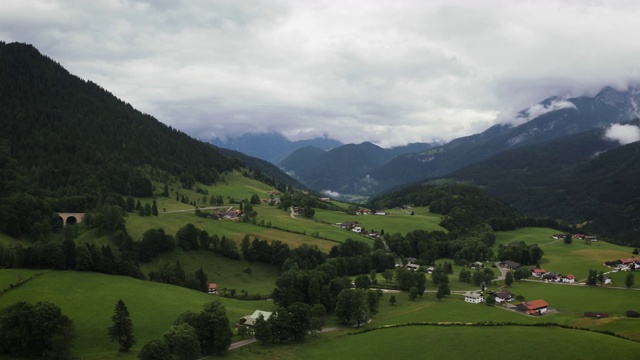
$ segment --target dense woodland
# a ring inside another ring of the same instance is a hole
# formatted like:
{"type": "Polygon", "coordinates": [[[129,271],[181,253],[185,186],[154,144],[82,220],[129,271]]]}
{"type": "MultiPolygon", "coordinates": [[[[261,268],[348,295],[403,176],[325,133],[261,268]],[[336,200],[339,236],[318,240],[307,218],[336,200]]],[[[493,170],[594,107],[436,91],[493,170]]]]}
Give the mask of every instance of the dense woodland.
{"type": "MultiPolygon", "coordinates": [[[[616,142],[605,140],[603,129],[597,129],[557,140],[513,150],[496,156],[491,159],[452,173],[448,177],[456,180],[469,181],[486,188],[487,192],[505,200],[524,213],[533,216],[548,216],[575,224],[584,224],[582,231],[595,233],[606,236],[610,242],[638,247],[640,231],[640,188],[637,180],[640,176],[640,144],[635,142],[621,147],[616,142]]],[[[636,119],[629,124],[638,125],[640,121],[636,119]]]]}

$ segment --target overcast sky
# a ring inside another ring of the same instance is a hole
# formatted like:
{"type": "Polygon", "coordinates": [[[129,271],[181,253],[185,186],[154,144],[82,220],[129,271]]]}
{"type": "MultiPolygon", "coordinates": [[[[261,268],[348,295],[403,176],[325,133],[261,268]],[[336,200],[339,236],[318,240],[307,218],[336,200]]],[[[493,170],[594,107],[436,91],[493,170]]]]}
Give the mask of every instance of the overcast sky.
{"type": "Polygon", "coordinates": [[[92,80],[136,108],[202,140],[251,132],[276,131],[294,140],[325,135],[349,144],[370,141],[386,147],[421,141],[446,140],[483,131],[495,123],[512,119],[514,113],[552,95],[573,96],[592,93],[606,85],[621,87],[640,76],[640,1],[522,1],[495,1],[301,0],[281,1],[269,0],[187,1],[161,0],[139,1],[96,0],[62,1],[3,0],[0,12],[0,41],[29,43],[83,79],[92,80]]]}

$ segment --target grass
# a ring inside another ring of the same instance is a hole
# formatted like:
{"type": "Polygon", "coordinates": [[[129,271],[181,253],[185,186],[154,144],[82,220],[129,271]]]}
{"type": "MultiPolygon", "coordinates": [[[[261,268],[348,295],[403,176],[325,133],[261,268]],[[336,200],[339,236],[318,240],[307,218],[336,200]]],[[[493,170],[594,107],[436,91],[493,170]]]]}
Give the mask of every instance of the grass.
{"type": "MultiPolygon", "coordinates": [[[[83,358],[99,359],[120,358],[134,358],[145,343],[152,339],[160,338],[180,313],[187,311],[199,312],[205,303],[213,299],[210,295],[192,290],[169,285],[137,280],[132,278],[99,274],[68,271],[50,271],[0,296],[0,307],[4,307],[19,301],[47,301],[58,305],[64,313],[73,320],[77,336],[72,348],[73,356],[83,358]],[[111,324],[111,315],[118,299],[122,299],[128,307],[134,327],[134,335],[137,340],[133,353],[127,356],[118,356],[117,345],[108,339],[106,330],[111,324]]],[[[242,301],[221,298],[231,324],[235,324],[240,317],[252,313],[255,309],[274,310],[273,302],[263,301],[242,301]]],[[[8,270],[0,270],[3,278],[12,276],[4,273],[8,270]]]]}
{"type": "Polygon", "coordinates": [[[176,261],[180,261],[181,267],[188,273],[192,273],[202,266],[208,277],[209,281],[217,284],[219,290],[224,288],[231,289],[236,289],[238,294],[242,289],[252,294],[268,295],[272,292],[276,280],[279,276],[279,270],[277,267],[258,262],[251,262],[243,260],[233,260],[210,252],[202,251],[185,251],[178,248],[175,252],[168,254],[164,254],[147,264],[141,264],[141,270],[146,274],[159,269],[163,263],[168,263],[172,264],[176,261]],[[245,269],[251,269],[251,274],[245,272],[245,269]]]}
{"type": "Polygon", "coordinates": [[[556,328],[535,328],[511,326],[507,328],[413,326],[409,327],[385,329],[356,335],[341,337],[309,346],[302,346],[297,349],[294,358],[315,359],[335,358],[339,359],[370,358],[424,358],[427,353],[429,358],[441,358],[454,359],[471,357],[476,358],[494,358],[497,352],[504,354],[516,355],[520,359],[539,359],[540,355],[539,349],[544,349],[545,354],[553,354],[553,358],[571,358],[594,359],[610,358],[627,359],[635,358],[640,347],[639,343],[594,333],[556,328]],[[571,346],[567,346],[564,341],[549,341],[549,339],[570,339],[571,346]],[[416,339],[426,339],[425,343],[416,339]]]}

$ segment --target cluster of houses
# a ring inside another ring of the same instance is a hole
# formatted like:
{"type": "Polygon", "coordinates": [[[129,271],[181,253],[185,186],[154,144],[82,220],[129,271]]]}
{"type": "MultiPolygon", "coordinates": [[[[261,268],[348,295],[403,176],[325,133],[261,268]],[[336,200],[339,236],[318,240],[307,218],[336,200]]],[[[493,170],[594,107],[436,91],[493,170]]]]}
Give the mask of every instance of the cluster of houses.
{"type": "Polygon", "coordinates": [[[386,211],[382,210],[377,210],[372,212],[371,210],[363,208],[359,208],[361,209],[356,210],[356,215],[369,215],[373,214],[376,215],[383,216],[387,215],[386,211]]]}
{"type": "Polygon", "coordinates": [[[612,267],[619,271],[633,271],[640,270],[640,259],[633,257],[630,258],[625,258],[614,261],[609,261],[605,262],[606,266],[612,267]]]}
{"type": "Polygon", "coordinates": [[[239,210],[235,210],[232,209],[225,211],[218,211],[214,213],[214,217],[218,219],[231,220],[237,220],[240,216],[243,213],[239,210]]]}
{"type": "MultiPolygon", "coordinates": [[[[564,275],[558,273],[552,272],[548,272],[542,268],[532,268],[528,270],[531,272],[531,276],[538,279],[543,280],[547,282],[560,282],[567,283],[571,284],[576,282],[576,276],[572,274],[564,275]]],[[[509,269],[514,270],[521,268],[521,264],[510,260],[505,260],[502,264],[504,267],[509,269]]]]}
{"type": "Polygon", "coordinates": [[[376,238],[380,235],[375,231],[368,231],[368,232],[363,229],[358,222],[354,221],[347,221],[340,223],[336,223],[336,225],[344,229],[351,231],[355,233],[362,234],[368,237],[372,238],[376,238]]]}
{"type": "MultiPolygon", "coordinates": [[[[597,241],[597,236],[593,235],[587,235],[579,233],[571,235],[573,236],[571,237],[575,239],[584,240],[597,241]]],[[[558,240],[563,239],[565,238],[567,234],[561,233],[557,234],[550,236],[554,239],[558,240]]]]}
{"type": "MultiPolygon", "coordinates": [[[[549,303],[541,299],[539,299],[521,303],[517,305],[508,306],[511,308],[529,315],[535,315],[537,316],[542,315],[548,312],[549,303]]],[[[503,290],[489,293],[494,296],[496,303],[506,304],[506,303],[514,300],[514,295],[508,290],[503,290]]],[[[464,295],[465,302],[475,304],[481,303],[485,301],[484,294],[480,291],[467,291],[464,295]]]]}

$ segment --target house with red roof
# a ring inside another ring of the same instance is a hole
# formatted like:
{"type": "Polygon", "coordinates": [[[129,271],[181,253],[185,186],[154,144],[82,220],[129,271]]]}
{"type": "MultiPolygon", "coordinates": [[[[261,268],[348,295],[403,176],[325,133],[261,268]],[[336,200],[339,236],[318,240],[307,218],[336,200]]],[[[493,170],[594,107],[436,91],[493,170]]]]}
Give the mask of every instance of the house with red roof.
{"type": "Polygon", "coordinates": [[[576,279],[575,275],[571,274],[569,274],[562,278],[562,282],[565,283],[573,283],[577,280],[576,279]]]}
{"type": "Polygon", "coordinates": [[[539,300],[534,300],[520,304],[519,307],[521,310],[530,315],[541,315],[547,312],[549,304],[545,301],[541,299],[537,299],[539,300]]]}
{"type": "Polygon", "coordinates": [[[216,295],[217,293],[217,284],[215,283],[210,283],[208,287],[208,293],[212,295],[216,295]]]}
{"type": "Polygon", "coordinates": [[[546,273],[546,270],[541,268],[534,268],[536,269],[532,269],[531,272],[532,276],[540,278],[541,277],[546,273]]]}

